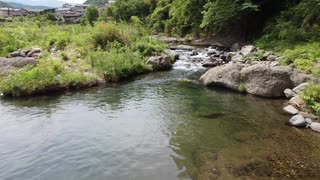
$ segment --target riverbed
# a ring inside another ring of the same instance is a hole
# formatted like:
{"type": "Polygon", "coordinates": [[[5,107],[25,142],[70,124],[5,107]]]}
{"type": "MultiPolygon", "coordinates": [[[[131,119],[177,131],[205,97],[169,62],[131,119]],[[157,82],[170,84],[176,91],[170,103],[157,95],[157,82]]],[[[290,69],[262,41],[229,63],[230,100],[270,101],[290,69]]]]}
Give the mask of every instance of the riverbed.
{"type": "Polygon", "coordinates": [[[0,180],[106,180],[158,180],[191,179],[268,179],[272,178],[289,179],[320,179],[319,170],[320,154],[319,149],[320,135],[304,129],[297,129],[284,125],[289,117],[280,110],[285,100],[279,99],[265,99],[222,89],[212,89],[204,87],[198,82],[198,78],[206,69],[189,65],[183,68],[181,60],[171,71],[160,72],[137,77],[121,83],[82,91],[19,99],[0,98],[0,180]]]}

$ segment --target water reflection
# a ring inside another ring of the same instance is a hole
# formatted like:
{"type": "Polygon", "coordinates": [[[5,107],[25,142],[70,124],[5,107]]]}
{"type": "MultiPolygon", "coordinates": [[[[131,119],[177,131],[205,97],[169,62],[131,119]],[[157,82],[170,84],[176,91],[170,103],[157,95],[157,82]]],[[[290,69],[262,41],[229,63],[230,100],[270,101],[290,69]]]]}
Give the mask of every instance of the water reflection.
{"type": "MultiPolygon", "coordinates": [[[[158,179],[213,179],[217,177],[224,179],[247,176],[243,170],[247,168],[247,160],[267,156],[268,145],[273,147],[277,150],[284,147],[285,151],[295,152],[299,150],[295,147],[293,142],[286,142],[286,138],[292,138],[291,133],[299,142],[310,143],[306,138],[298,135],[291,129],[281,124],[288,118],[280,113],[279,106],[284,102],[280,100],[267,100],[218,89],[214,90],[205,88],[194,81],[185,83],[180,83],[179,79],[183,78],[195,80],[199,76],[189,72],[176,70],[175,71],[156,73],[151,75],[139,77],[135,80],[108,87],[98,88],[56,96],[40,97],[29,99],[0,100],[0,150],[0,179],[10,180],[39,179],[51,180],[60,179],[91,179],[95,180],[106,179],[137,179],[141,180],[158,179]]],[[[308,146],[303,146],[310,149],[302,149],[308,153],[312,148],[308,146]]]]}

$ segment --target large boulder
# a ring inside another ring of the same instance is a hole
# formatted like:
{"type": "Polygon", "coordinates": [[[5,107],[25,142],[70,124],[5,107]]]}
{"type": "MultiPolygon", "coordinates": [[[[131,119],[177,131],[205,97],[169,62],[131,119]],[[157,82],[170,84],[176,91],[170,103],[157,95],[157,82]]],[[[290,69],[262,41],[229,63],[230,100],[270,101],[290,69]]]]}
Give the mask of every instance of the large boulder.
{"type": "Polygon", "coordinates": [[[221,86],[229,88],[235,90],[239,90],[240,82],[240,72],[242,68],[243,67],[239,64],[235,63],[232,63],[221,66],[215,67],[209,70],[203,75],[202,75],[200,79],[205,85],[210,86],[221,86]]]}
{"type": "Polygon", "coordinates": [[[290,81],[291,68],[283,66],[271,67],[265,65],[257,64],[247,67],[243,68],[241,72],[241,79],[245,86],[248,93],[260,96],[267,97],[283,97],[284,95],[284,90],[293,86],[291,80],[290,81]]]}
{"type": "Polygon", "coordinates": [[[172,65],[170,57],[166,55],[163,55],[159,56],[153,56],[148,59],[146,63],[152,66],[153,70],[156,71],[160,71],[167,70],[173,67],[172,66],[172,65]]]}

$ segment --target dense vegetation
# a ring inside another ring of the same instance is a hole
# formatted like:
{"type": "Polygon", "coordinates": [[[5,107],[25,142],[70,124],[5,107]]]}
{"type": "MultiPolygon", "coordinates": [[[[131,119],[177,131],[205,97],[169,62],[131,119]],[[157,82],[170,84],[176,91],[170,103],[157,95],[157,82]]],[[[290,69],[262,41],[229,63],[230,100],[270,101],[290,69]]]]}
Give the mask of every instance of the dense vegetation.
{"type": "Polygon", "coordinates": [[[0,24],[0,55],[4,56],[13,51],[23,48],[40,47],[45,51],[37,66],[28,66],[18,71],[14,71],[0,78],[0,91],[6,95],[21,96],[53,90],[70,89],[80,88],[94,85],[103,81],[117,81],[130,76],[147,72],[152,70],[150,66],[146,65],[146,58],[151,55],[162,53],[166,45],[161,42],[151,38],[141,30],[141,26],[137,27],[126,23],[104,22],[96,22],[94,27],[77,25],[56,25],[54,22],[37,17],[39,20],[25,18],[21,23],[21,19],[14,19],[14,22],[0,24]]]}
{"type": "Polygon", "coordinates": [[[104,4],[108,3],[109,0],[86,0],[84,4],[89,4],[99,6],[106,5],[104,4]]]}

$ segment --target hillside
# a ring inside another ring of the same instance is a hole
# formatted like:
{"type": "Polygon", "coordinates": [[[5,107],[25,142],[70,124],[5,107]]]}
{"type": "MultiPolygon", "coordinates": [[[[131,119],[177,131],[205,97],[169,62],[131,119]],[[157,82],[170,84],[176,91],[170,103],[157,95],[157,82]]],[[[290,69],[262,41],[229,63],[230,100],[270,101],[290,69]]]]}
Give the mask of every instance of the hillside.
{"type": "Polygon", "coordinates": [[[34,6],[18,3],[12,2],[8,2],[5,4],[9,4],[8,5],[14,8],[20,9],[22,8],[26,9],[41,10],[45,9],[49,9],[52,7],[44,6],[34,6]]]}
{"type": "Polygon", "coordinates": [[[4,2],[0,1],[0,7],[11,7],[11,6],[4,2]]]}
{"type": "Polygon", "coordinates": [[[86,0],[84,4],[89,4],[99,6],[104,5],[109,2],[107,1],[109,0],[86,0]]]}

